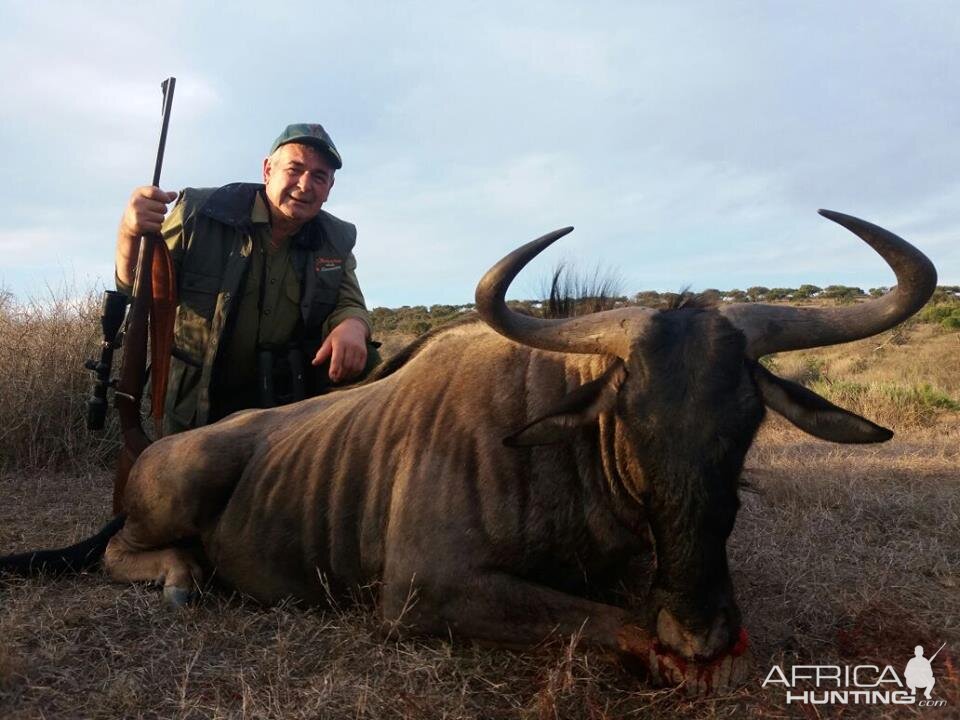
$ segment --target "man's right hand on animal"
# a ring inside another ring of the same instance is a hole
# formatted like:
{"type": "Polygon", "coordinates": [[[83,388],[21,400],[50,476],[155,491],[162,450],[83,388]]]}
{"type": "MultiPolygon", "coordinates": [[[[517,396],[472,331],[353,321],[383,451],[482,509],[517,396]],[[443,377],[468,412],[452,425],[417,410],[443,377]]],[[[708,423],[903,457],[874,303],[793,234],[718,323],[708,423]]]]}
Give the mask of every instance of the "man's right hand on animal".
{"type": "Polygon", "coordinates": [[[333,329],[318,350],[315,357],[312,361],[312,365],[317,366],[330,359],[329,378],[334,382],[339,382],[355,376],[363,370],[367,357],[366,341],[367,337],[367,325],[356,318],[347,318],[333,329]]]}

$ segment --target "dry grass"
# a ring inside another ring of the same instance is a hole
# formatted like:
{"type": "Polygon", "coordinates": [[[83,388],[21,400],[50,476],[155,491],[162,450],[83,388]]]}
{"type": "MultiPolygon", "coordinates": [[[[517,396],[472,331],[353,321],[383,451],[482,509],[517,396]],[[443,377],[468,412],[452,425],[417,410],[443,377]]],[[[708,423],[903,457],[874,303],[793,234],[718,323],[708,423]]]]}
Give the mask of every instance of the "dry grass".
{"type": "MultiPolygon", "coordinates": [[[[940,406],[926,419],[890,417],[898,437],[883,446],[840,446],[814,440],[774,417],[768,419],[748,459],[745,475],[750,484],[729,548],[732,572],[757,661],[755,681],[725,697],[689,701],[672,690],[654,690],[612,658],[577,645],[576,638],[558,637],[533,652],[519,654],[453,639],[407,639],[383,632],[373,605],[321,610],[287,606],[263,608],[241,598],[209,590],[198,605],[174,613],[163,608],[157,588],[111,584],[99,573],[56,579],[0,579],[0,718],[615,718],[958,717],[960,706],[960,429],[955,412],[940,406]],[[771,664],[876,662],[901,670],[916,644],[933,647],[948,643],[935,664],[936,697],[948,700],[947,708],[924,710],[877,707],[787,708],[781,691],[759,687],[771,664]]],[[[894,343],[887,337],[836,348],[776,357],[777,371],[829,387],[844,382],[928,386],[955,401],[960,393],[956,336],[918,325],[894,343]]],[[[70,542],[92,533],[107,517],[111,488],[107,471],[61,474],[18,469],[0,475],[0,548],[11,551],[70,542]]],[[[882,392],[863,401],[870,417],[889,412],[882,392]]]]}
{"type": "MultiPolygon", "coordinates": [[[[734,578],[758,662],[756,682],[724,698],[690,702],[669,691],[651,689],[614,660],[562,638],[531,653],[517,654],[453,640],[386,637],[371,606],[321,611],[291,607],[263,608],[239,598],[208,591],[199,605],[175,614],[163,608],[156,588],[110,584],[99,573],[60,579],[6,579],[0,589],[0,717],[501,718],[613,718],[624,717],[765,718],[799,716],[785,707],[781,694],[758,686],[773,663],[881,662],[901,669],[917,643],[935,647],[949,642],[940,659],[960,665],[960,479],[957,474],[959,432],[917,433],[879,449],[841,447],[808,439],[772,420],[750,458],[746,475],[758,492],[748,492],[729,548],[734,578]]],[[[0,547],[19,549],[88,536],[103,519],[110,499],[107,475],[73,477],[8,474],[0,479],[0,547]]],[[[947,677],[944,665],[937,665],[937,696],[960,708],[960,676],[947,677]]],[[[898,713],[870,708],[844,717],[898,717],[898,713]]],[[[926,717],[951,717],[948,711],[928,711],[926,717]]]]}
{"type": "Polygon", "coordinates": [[[802,383],[838,405],[897,431],[956,424],[960,411],[960,333],[947,331],[934,324],[908,324],[880,336],[838,346],[787,353],[764,359],[764,363],[779,375],[802,383]]]}
{"type": "Polygon", "coordinates": [[[116,415],[110,412],[105,432],[93,433],[85,428],[85,403],[90,390],[92,375],[82,367],[85,359],[98,357],[100,337],[100,299],[94,291],[78,295],[70,288],[50,291],[48,297],[35,299],[19,305],[0,287],[0,399],[0,468],[80,470],[110,462],[119,448],[116,415]]]}

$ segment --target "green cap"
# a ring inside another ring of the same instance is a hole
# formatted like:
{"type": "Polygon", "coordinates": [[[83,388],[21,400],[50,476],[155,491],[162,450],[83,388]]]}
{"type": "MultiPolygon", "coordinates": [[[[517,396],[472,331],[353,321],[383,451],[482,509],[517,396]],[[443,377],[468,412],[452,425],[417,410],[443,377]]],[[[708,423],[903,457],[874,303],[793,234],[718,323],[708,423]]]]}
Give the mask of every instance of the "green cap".
{"type": "Polygon", "coordinates": [[[332,162],[334,168],[338,169],[342,168],[342,160],[331,138],[320,124],[313,124],[302,123],[288,125],[274,142],[270,150],[271,155],[281,146],[290,143],[304,144],[314,147],[327,155],[332,162]]]}

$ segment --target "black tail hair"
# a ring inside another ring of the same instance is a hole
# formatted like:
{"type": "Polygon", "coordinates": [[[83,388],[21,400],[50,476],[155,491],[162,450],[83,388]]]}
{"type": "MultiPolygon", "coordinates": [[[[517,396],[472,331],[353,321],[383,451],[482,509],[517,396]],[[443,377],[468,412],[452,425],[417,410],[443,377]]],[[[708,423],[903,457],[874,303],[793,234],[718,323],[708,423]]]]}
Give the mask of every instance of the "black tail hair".
{"type": "Polygon", "coordinates": [[[58,574],[72,572],[80,572],[93,566],[102,558],[109,540],[123,527],[126,517],[125,513],[115,517],[95,535],[68,547],[52,550],[41,550],[0,557],[0,571],[27,576],[42,574],[58,574]]]}

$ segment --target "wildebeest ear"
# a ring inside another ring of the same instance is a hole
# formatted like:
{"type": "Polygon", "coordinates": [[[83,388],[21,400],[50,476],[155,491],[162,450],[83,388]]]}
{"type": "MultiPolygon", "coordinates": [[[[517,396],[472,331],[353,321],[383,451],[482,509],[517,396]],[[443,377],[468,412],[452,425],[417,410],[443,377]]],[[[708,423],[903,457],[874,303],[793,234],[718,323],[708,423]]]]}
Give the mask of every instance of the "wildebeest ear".
{"type": "Polygon", "coordinates": [[[883,442],[893,437],[893,432],[862,417],[836,406],[812,391],[798,384],[773,375],[758,363],[752,363],[752,374],[763,396],[764,403],[802,430],[818,438],[839,443],[866,443],[883,442]]]}
{"type": "Polygon", "coordinates": [[[611,409],[615,405],[617,394],[626,376],[626,369],[622,361],[618,360],[597,379],[583,385],[564,397],[547,413],[531,422],[518,431],[502,440],[505,445],[513,447],[552,444],[562,442],[582,426],[595,422],[601,413],[611,409]]]}

